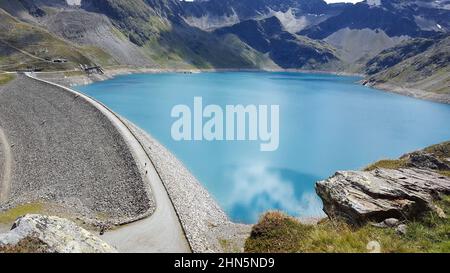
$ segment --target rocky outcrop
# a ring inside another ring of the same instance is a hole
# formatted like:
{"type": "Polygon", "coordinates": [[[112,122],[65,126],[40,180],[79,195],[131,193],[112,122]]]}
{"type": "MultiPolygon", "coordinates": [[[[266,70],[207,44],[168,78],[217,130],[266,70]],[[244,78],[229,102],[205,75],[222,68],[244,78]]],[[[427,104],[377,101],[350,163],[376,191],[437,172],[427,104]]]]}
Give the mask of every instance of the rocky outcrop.
{"type": "Polygon", "coordinates": [[[30,214],[20,218],[15,222],[10,232],[5,234],[0,234],[0,252],[23,252],[56,253],[114,253],[116,250],[98,238],[69,220],[56,217],[30,214]]]}
{"type": "MultiPolygon", "coordinates": [[[[405,219],[413,219],[428,211],[435,209],[433,201],[439,198],[439,194],[450,194],[450,179],[431,170],[414,168],[405,168],[396,170],[384,169],[376,169],[370,172],[358,171],[346,171],[338,172],[333,176],[327,180],[321,181],[316,184],[316,191],[323,201],[325,213],[331,218],[339,217],[344,219],[353,224],[362,224],[369,221],[380,222],[388,218],[405,219]]],[[[419,160],[421,163],[425,160],[419,160]]]]}
{"type": "Polygon", "coordinates": [[[450,163],[449,159],[443,160],[430,153],[428,153],[424,151],[418,151],[406,155],[402,157],[402,159],[407,161],[407,165],[411,167],[418,168],[422,168],[434,170],[439,170],[446,171],[450,170],[450,163]]]}

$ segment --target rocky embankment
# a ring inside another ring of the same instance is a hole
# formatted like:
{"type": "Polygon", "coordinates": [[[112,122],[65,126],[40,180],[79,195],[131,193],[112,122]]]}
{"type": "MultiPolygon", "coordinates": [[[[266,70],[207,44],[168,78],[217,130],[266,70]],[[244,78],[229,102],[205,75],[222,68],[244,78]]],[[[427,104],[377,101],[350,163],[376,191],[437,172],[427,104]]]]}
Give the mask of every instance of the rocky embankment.
{"type": "Polygon", "coordinates": [[[4,234],[0,234],[0,253],[21,253],[79,253],[113,253],[117,252],[114,248],[109,245],[87,231],[79,227],[74,223],[68,220],[56,217],[29,214],[22,217],[16,220],[10,232],[4,234]]]}
{"type": "Polygon", "coordinates": [[[21,75],[0,91],[0,125],[5,135],[2,144],[11,147],[10,156],[3,161],[10,162],[9,179],[0,182],[8,191],[0,210],[10,208],[24,203],[37,202],[47,204],[55,204],[59,207],[65,208],[64,215],[73,215],[94,224],[103,225],[118,224],[138,219],[151,213],[155,206],[150,188],[145,183],[143,174],[137,164],[132,150],[113,122],[96,107],[80,96],[52,85],[21,75]]]}
{"type": "Polygon", "coordinates": [[[450,180],[449,176],[450,166],[450,141],[416,152],[402,156],[399,160],[385,160],[374,164],[365,171],[344,171],[338,172],[330,178],[316,183],[316,191],[323,201],[326,214],[331,218],[342,218],[351,223],[359,225],[369,222],[382,222],[387,219],[410,220],[420,218],[424,213],[433,210],[441,217],[446,217],[442,210],[434,204],[443,196],[450,194],[450,180]]]}
{"type": "Polygon", "coordinates": [[[224,212],[209,193],[181,162],[167,149],[151,136],[130,122],[123,120],[143,145],[161,179],[174,207],[192,251],[197,253],[220,252],[242,252],[245,239],[250,234],[250,226],[242,224],[232,223],[224,212]]]}

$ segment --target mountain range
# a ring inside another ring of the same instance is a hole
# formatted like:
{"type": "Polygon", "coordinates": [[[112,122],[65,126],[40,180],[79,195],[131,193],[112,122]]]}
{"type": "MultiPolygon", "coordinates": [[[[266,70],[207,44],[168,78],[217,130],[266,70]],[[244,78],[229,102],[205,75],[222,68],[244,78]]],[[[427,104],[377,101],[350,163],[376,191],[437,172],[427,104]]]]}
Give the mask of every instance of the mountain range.
{"type": "Polygon", "coordinates": [[[374,86],[380,82],[398,84],[420,82],[420,88],[433,87],[428,91],[450,93],[448,82],[448,37],[450,30],[450,0],[368,0],[355,4],[328,4],[322,0],[198,0],[194,1],[158,0],[0,0],[0,70],[12,70],[30,68],[46,70],[67,70],[76,69],[81,65],[110,67],[127,66],[176,69],[208,68],[221,69],[302,69],[365,74],[374,86]],[[401,77],[392,71],[401,70],[407,64],[416,66],[410,77],[401,77]],[[436,80],[436,73],[443,75],[436,80]]]}

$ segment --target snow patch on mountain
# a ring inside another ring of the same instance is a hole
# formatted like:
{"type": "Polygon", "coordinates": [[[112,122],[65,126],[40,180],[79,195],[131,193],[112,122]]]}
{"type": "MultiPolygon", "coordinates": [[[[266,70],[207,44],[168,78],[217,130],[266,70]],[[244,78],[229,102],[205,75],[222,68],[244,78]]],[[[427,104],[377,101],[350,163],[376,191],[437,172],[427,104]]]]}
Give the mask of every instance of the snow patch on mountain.
{"type": "Polygon", "coordinates": [[[323,14],[308,14],[302,15],[297,17],[294,9],[290,8],[286,12],[278,11],[273,11],[272,9],[268,17],[275,16],[279,19],[286,31],[292,33],[296,33],[302,30],[311,25],[314,25],[324,21],[330,17],[330,16],[323,14]]]}
{"type": "Polygon", "coordinates": [[[81,0],[66,0],[67,4],[70,6],[80,6],[81,4],[81,0]]]}

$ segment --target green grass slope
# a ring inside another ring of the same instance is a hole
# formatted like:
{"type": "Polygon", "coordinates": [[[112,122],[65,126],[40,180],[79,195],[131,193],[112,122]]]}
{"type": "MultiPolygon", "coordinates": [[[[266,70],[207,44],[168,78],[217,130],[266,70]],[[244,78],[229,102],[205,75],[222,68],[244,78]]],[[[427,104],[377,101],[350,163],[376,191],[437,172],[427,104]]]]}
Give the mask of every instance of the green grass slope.
{"type": "Polygon", "coordinates": [[[99,48],[89,48],[79,47],[72,45],[68,42],[57,37],[41,27],[20,21],[2,9],[0,9],[0,70],[8,71],[20,69],[34,68],[53,71],[56,70],[65,70],[78,68],[80,64],[91,65],[111,57],[99,48]],[[67,59],[68,63],[53,63],[52,60],[59,58],[67,59]]]}
{"type": "MultiPolygon", "coordinates": [[[[308,225],[300,223],[297,219],[290,217],[279,212],[271,212],[264,215],[252,229],[250,237],[245,242],[245,252],[256,253],[364,253],[374,251],[373,246],[379,245],[379,252],[388,253],[450,253],[450,220],[441,218],[434,213],[430,213],[420,221],[409,222],[406,234],[400,235],[392,228],[379,228],[369,225],[357,228],[350,226],[343,222],[327,220],[322,221],[316,225],[308,225]]],[[[446,196],[438,204],[446,214],[450,215],[450,196],[446,196]]]]}

